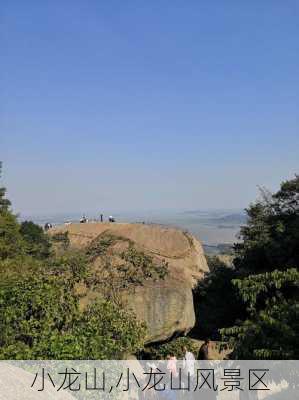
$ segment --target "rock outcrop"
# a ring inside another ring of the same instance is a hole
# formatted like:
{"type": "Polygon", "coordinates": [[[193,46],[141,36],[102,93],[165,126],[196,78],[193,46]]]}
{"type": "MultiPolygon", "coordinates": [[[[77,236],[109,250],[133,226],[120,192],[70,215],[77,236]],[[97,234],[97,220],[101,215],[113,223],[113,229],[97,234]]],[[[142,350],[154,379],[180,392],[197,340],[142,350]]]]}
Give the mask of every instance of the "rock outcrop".
{"type": "MultiPolygon", "coordinates": [[[[89,223],[87,224],[73,224],[53,229],[51,233],[63,232],[67,231],[72,246],[87,249],[89,253],[94,255],[93,264],[93,274],[97,282],[110,281],[119,277],[116,281],[120,286],[120,292],[122,300],[126,307],[134,312],[138,319],[146,323],[148,332],[147,343],[165,340],[176,334],[188,332],[195,324],[192,289],[208,268],[201,244],[195,237],[178,229],[157,225],[117,223],[89,223]],[[146,278],[141,283],[139,267],[135,264],[133,256],[138,258],[140,254],[144,254],[153,264],[153,270],[145,270],[146,278]],[[119,272],[124,270],[124,258],[130,265],[126,270],[128,282],[128,288],[119,272]],[[160,273],[164,267],[167,271],[166,275],[160,273]],[[130,249],[129,257],[125,256],[130,249]]],[[[81,303],[82,307],[94,300],[99,294],[96,285],[93,289],[87,288],[81,288],[81,303]]]]}

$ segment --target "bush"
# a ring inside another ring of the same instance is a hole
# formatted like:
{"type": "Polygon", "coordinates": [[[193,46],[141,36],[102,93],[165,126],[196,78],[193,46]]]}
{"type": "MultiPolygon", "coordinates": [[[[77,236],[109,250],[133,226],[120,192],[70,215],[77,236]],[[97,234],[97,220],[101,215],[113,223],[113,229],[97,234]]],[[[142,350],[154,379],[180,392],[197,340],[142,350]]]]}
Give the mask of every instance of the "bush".
{"type": "Polygon", "coordinates": [[[59,256],[52,254],[50,240],[41,227],[30,221],[25,221],[20,225],[10,210],[10,202],[5,197],[5,189],[0,186],[0,359],[108,359],[119,358],[142,348],[145,336],[145,327],[135,317],[107,299],[100,300],[89,306],[81,313],[78,298],[75,293],[75,284],[87,279],[91,261],[98,253],[102,254],[115,238],[105,238],[106,242],[94,243],[88,250],[86,255],[84,251],[66,251],[69,245],[68,234],[60,234],[52,236],[52,243],[62,244],[63,253],[59,256]]]}
{"type": "Polygon", "coordinates": [[[156,261],[150,256],[136,249],[133,243],[129,239],[109,234],[103,234],[93,240],[86,250],[86,255],[89,263],[93,263],[99,256],[101,267],[98,274],[94,274],[87,282],[89,286],[95,285],[103,289],[104,292],[111,292],[133,287],[137,285],[143,285],[146,280],[153,280],[164,279],[168,272],[168,265],[164,260],[160,261],[156,261]],[[108,253],[108,249],[118,242],[127,242],[128,248],[120,253],[108,253]],[[114,255],[118,256],[119,263],[115,265],[111,266],[111,259],[114,255]]]}
{"type": "Polygon", "coordinates": [[[16,275],[6,276],[6,281],[0,280],[0,359],[108,359],[119,358],[128,353],[135,352],[143,346],[145,334],[145,328],[136,318],[109,301],[102,300],[89,306],[84,312],[79,312],[78,301],[72,290],[72,284],[63,276],[59,277],[45,274],[37,276],[29,273],[20,280],[16,275]]]}
{"type": "Polygon", "coordinates": [[[24,239],[26,252],[27,254],[40,259],[45,259],[49,257],[51,253],[51,245],[50,241],[48,237],[40,226],[36,224],[31,221],[26,221],[21,223],[20,229],[20,233],[24,239]]]}
{"type": "Polygon", "coordinates": [[[51,354],[49,354],[49,339],[52,337],[70,329],[72,321],[77,309],[77,302],[61,280],[55,277],[37,276],[34,274],[29,274],[21,279],[8,279],[0,284],[0,358],[35,359],[44,358],[51,358],[51,354]]]}
{"type": "Polygon", "coordinates": [[[144,353],[144,357],[147,359],[159,359],[164,360],[170,355],[175,355],[177,359],[183,359],[184,353],[185,355],[184,348],[185,347],[196,356],[197,351],[197,347],[191,339],[187,337],[180,337],[168,342],[163,344],[153,345],[145,348],[144,353]]]}
{"type": "Polygon", "coordinates": [[[25,244],[23,239],[20,233],[20,226],[17,221],[16,217],[9,211],[0,211],[0,261],[8,258],[12,258],[25,253],[25,244]]]}
{"type": "Polygon", "coordinates": [[[88,259],[83,251],[77,250],[68,250],[61,255],[53,259],[49,264],[51,269],[55,274],[59,275],[63,273],[67,275],[71,279],[73,283],[83,280],[87,277],[89,269],[88,259]]]}
{"type": "Polygon", "coordinates": [[[230,342],[229,343],[234,350],[232,357],[239,359],[250,359],[253,357],[256,359],[298,359],[299,355],[299,341],[298,337],[299,325],[299,298],[298,294],[299,284],[299,272],[296,268],[283,271],[278,271],[250,276],[242,280],[235,280],[234,284],[238,289],[244,302],[248,308],[248,318],[232,327],[228,328],[222,330],[223,339],[230,342]]]}
{"type": "Polygon", "coordinates": [[[262,199],[253,204],[246,210],[248,215],[248,222],[246,226],[242,227],[240,235],[242,242],[235,245],[236,257],[235,264],[238,269],[244,271],[248,274],[268,272],[279,268],[286,268],[299,265],[299,254],[298,250],[299,236],[299,175],[293,179],[282,183],[279,191],[273,195],[262,190],[262,199]]]}
{"type": "Polygon", "coordinates": [[[111,246],[119,240],[125,240],[122,238],[118,238],[120,237],[110,234],[102,234],[97,237],[90,243],[86,249],[86,254],[91,262],[93,262],[96,258],[105,254],[110,246],[111,246]]]}
{"type": "Polygon", "coordinates": [[[126,262],[120,267],[119,266],[119,271],[122,276],[123,281],[128,283],[135,284],[143,284],[147,279],[155,280],[164,279],[168,272],[168,268],[167,263],[163,260],[159,263],[155,262],[152,257],[142,252],[138,251],[132,246],[130,246],[129,249],[121,254],[121,258],[126,262]]]}
{"type": "Polygon", "coordinates": [[[117,305],[110,301],[104,300],[99,300],[95,303],[91,304],[76,323],[73,330],[74,337],[81,338],[81,359],[122,359],[125,355],[134,353],[143,348],[146,330],[144,325],[136,320],[135,316],[122,309],[117,305]]]}
{"type": "Polygon", "coordinates": [[[196,324],[191,333],[193,335],[202,339],[209,337],[214,340],[219,340],[221,336],[218,329],[231,326],[240,315],[246,315],[246,308],[241,300],[236,287],[235,288],[231,281],[239,276],[235,270],[227,266],[216,257],[208,257],[208,263],[210,270],[198,284],[194,291],[194,305],[196,317],[196,324]]]}
{"type": "Polygon", "coordinates": [[[56,233],[51,236],[51,240],[53,244],[60,246],[63,251],[67,250],[69,248],[70,244],[70,241],[67,230],[66,232],[60,232],[56,233]]]}

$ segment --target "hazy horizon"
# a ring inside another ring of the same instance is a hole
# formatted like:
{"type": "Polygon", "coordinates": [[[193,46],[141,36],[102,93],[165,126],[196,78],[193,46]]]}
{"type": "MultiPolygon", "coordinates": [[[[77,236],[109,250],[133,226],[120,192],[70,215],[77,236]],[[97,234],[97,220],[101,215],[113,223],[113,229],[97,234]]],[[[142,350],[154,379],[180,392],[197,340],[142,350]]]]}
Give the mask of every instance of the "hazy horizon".
{"type": "Polygon", "coordinates": [[[90,212],[84,213],[77,212],[73,213],[46,215],[19,215],[20,221],[28,220],[32,220],[36,223],[43,225],[49,222],[54,225],[61,225],[67,222],[78,223],[83,214],[92,222],[99,221],[100,217],[100,213],[103,213],[104,222],[108,222],[108,216],[112,214],[115,218],[117,223],[139,223],[156,224],[173,227],[188,231],[193,234],[206,245],[212,246],[216,246],[220,244],[232,244],[238,241],[236,237],[240,230],[240,226],[245,222],[245,215],[243,210],[195,210],[191,211],[175,210],[149,210],[129,212],[122,212],[120,211],[113,213],[102,210],[95,213],[90,212]]]}
{"type": "Polygon", "coordinates": [[[230,1],[222,3],[191,2],[187,4],[174,1],[168,4],[112,1],[107,3],[89,2],[35,2],[5,2],[2,8],[0,33],[2,45],[0,111],[0,159],[3,163],[3,180],[16,213],[30,215],[108,210],[106,212],[144,210],[243,209],[257,198],[259,185],[276,192],[282,180],[291,179],[298,170],[299,126],[299,93],[298,89],[299,47],[299,3],[294,1],[263,3],[256,1],[245,3],[230,1]]]}

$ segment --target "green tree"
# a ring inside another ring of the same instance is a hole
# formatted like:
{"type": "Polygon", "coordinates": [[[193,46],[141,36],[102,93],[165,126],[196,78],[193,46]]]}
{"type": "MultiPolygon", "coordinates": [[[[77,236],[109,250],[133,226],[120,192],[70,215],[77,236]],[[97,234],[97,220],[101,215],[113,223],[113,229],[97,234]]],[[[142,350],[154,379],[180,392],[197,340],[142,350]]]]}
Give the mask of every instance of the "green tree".
{"type": "Polygon", "coordinates": [[[242,227],[240,234],[242,241],[235,246],[236,257],[234,262],[237,269],[242,270],[248,273],[257,273],[269,271],[279,268],[286,268],[289,266],[299,266],[299,254],[298,250],[299,236],[299,175],[293,179],[282,183],[280,190],[274,196],[262,190],[262,199],[253,204],[246,210],[248,215],[248,222],[246,226],[242,227]]]}
{"type": "Polygon", "coordinates": [[[51,253],[51,245],[49,237],[46,235],[41,227],[31,221],[25,221],[21,223],[20,229],[20,233],[24,240],[25,244],[25,249],[26,253],[34,257],[41,259],[45,259],[49,257],[51,253]]]}
{"type": "MultiPolygon", "coordinates": [[[[9,200],[5,198],[6,190],[6,188],[4,187],[0,187],[0,213],[8,211],[9,208],[11,204],[9,200]]],[[[2,163],[0,160],[0,179],[1,177],[2,167],[2,163]]]]}
{"type": "Polygon", "coordinates": [[[188,350],[197,355],[198,349],[194,341],[188,337],[179,337],[168,342],[164,343],[154,344],[145,348],[143,352],[143,357],[146,359],[159,359],[164,360],[170,355],[175,355],[179,359],[183,359],[185,352],[184,348],[186,347],[188,350]]]}
{"type": "Polygon", "coordinates": [[[207,257],[210,272],[204,275],[204,279],[200,281],[194,291],[194,305],[196,317],[196,324],[191,333],[195,336],[204,339],[209,337],[214,340],[220,340],[219,328],[230,327],[239,316],[246,314],[246,308],[241,300],[236,287],[232,284],[232,280],[240,276],[235,269],[226,265],[216,256],[214,257],[207,257]],[[225,301],[223,300],[225,295],[225,301]]]}
{"type": "Polygon", "coordinates": [[[232,357],[239,359],[298,359],[299,355],[299,339],[298,335],[299,329],[299,274],[298,269],[294,268],[283,271],[276,270],[272,272],[250,276],[245,279],[233,281],[248,308],[248,318],[232,327],[221,330],[224,340],[228,341],[234,350],[232,357]]]}
{"type": "Polygon", "coordinates": [[[5,282],[2,281],[0,287],[0,358],[25,359],[46,358],[50,355],[48,351],[50,338],[70,329],[73,317],[76,312],[76,301],[64,284],[57,277],[45,276],[27,273],[20,278],[15,276],[11,279],[7,275],[5,282]]]}
{"type": "Polygon", "coordinates": [[[78,299],[74,294],[72,281],[62,275],[42,274],[30,273],[29,267],[26,274],[10,276],[6,274],[6,279],[0,281],[0,359],[110,359],[121,358],[125,354],[138,351],[144,345],[145,327],[137,321],[135,317],[109,301],[101,300],[91,305],[84,311],[80,313],[78,299]]]}
{"type": "Polygon", "coordinates": [[[268,359],[279,358],[286,359],[298,357],[298,333],[299,329],[298,320],[298,294],[299,236],[299,177],[297,174],[294,179],[282,183],[279,191],[273,195],[262,190],[262,199],[251,205],[247,211],[248,215],[248,224],[241,229],[241,236],[242,241],[235,246],[236,256],[234,263],[240,276],[234,283],[247,306],[247,313],[240,316],[238,321],[230,328],[222,329],[223,340],[228,340],[234,347],[233,356],[239,358],[259,358],[268,359]]]}
{"type": "MultiPolygon", "coordinates": [[[[10,208],[11,202],[5,198],[6,189],[2,186],[0,189],[0,259],[13,258],[17,256],[27,254],[37,258],[45,259],[50,256],[51,245],[48,237],[44,233],[42,228],[30,221],[24,221],[21,225],[18,223],[16,215],[13,214],[10,208]]],[[[1,162],[0,164],[0,178],[1,176],[1,162]]]]}
{"type": "MultiPolygon", "coordinates": [[[[24,244],[22,238],[20,234],[20,227],[18,223],[15,215],[13,215],[10,209],[10,201],[5,198],[6,189],[4,187],[0,187],[0,260],[11,257],[14,257],[24,252],[24,244]]],[[[2,164],[0,161],[0,178],[1,176],[1,170],[2,164]]]]}
{"type": "Polygon", "coordinates": [[[127,354],[138,350],[144,345],[145,327],[136,318],[111,301],[104,299],[90,305],[82,312],[79,307],[79,300],[76,294],[75,285],[85,280],[91,267],[89,257],[82,251],[66,251],[69,241],[67,235],[55,238],[59,243],[62,239],[63,245],[58,257],[52,254],[50,240],[40,227],[29,220],[19,224],[16,217],[10,210],[10,203],[5,197],[5,189],[0,187],[0,359],[109,359],[120,358],[127,354]]]}
{"type": "Polygon", "coordinates": [[[0,213],[0,260],[3,260],[7,258],[12,258],[25,253],[24,242],[20,233],[20,226],[17,221],[16,217],[9,210],[5,210],[0,213]]]}
{"type": "Polygon", "coordinates": [[[74,284],[77,282],[83,281],[88,275],[89,269],[88,258],[84,252],[80,250],[76,250],[72,249],[73,250],[66,250],[63,254],[56,257],[50,261],[50,265],[52,270],[55,274],[59,276],[59,275],[63,274],[67,276],[71,279],[74,284]]]}
{"type": "Polygon", "coordinates": [[[141,323],[137,321],[135,316],[122,308],[118,305],[108,300],[100,300],[90,305],[74,326],[73,333],[75,337],[80,339],[82,352],[81,353],[81,359],[120,359],[125,357],[126,355],[134,353],[143,348],[146,331],[145,326],[141,323]]]}

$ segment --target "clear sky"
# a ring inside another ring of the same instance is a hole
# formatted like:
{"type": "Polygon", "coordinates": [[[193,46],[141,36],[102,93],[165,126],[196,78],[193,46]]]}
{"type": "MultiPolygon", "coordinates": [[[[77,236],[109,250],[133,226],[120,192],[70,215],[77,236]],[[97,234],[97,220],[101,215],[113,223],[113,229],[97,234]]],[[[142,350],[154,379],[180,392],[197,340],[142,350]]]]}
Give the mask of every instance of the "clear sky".
{"type": "Polygon", "coordinates": [[[299,168],[299,0],[244,1],[236,0],[200,1],[172,1],[26,0],[3,0],[1,4],[1,60],[0,65],[1,93],[0,160],[4,162],[3,179],[16,211],[27,214],[104,210],[189,209],[212,208],[243,208],[257,197],[257,185],[264,185],[273,190],[277,189],[281,180],[291,178],[299,168]]]}

